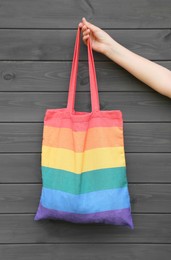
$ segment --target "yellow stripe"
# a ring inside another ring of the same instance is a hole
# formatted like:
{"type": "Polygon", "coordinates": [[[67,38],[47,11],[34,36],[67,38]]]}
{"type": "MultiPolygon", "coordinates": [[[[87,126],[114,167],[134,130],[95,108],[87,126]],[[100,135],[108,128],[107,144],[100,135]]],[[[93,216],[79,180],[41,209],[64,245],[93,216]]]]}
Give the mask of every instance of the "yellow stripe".
{"type": "Polygon", "coordinates": [[[125,166],[125,159],[124,148],[123,146],[119,147],[113,147],[97,148],[89,150],[82,152],[75,152],[71,150],[62,148],[49,147],[49,146],[42,145],[42,149],[41,162],[42,166],[44,166],[52,168],[61,169],[73,172],[79,174],[82,172],[89,171],[97,169],[105,168],[120,167],[125,166]]]}

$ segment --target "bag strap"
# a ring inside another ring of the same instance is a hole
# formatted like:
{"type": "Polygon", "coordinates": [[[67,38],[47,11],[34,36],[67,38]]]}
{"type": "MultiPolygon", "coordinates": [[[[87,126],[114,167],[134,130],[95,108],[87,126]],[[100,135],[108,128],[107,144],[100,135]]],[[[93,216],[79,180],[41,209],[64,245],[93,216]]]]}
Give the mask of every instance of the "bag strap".
{"type": "MultiPolygon", "coordinates": [[[[75,43],[73,58],[72,63],[71,73],[70,77],[69,90],[67,106],[67,108],[72,114],[75,110],[74,109],[76,86],[77,79],[78,65],[78,60],[80,48],[80,32],[81,28],[78,26],[76,38],[75,43]]],[[[87,45],[88,53],[89,75],[90,82],[91,100],[92,112],[98,111],[100,110],[99,99],[97,82],[96,75],[95,67],[92,49],[91,45],[90,36],[87,41],[88,41],[88,47],[87,45]]]]}

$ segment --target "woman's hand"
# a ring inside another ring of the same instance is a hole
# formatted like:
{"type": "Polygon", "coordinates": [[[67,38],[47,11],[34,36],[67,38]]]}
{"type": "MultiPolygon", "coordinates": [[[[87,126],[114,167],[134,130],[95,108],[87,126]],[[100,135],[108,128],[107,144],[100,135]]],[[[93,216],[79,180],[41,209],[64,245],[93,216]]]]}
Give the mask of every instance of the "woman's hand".
{"type": "Polygon", "coordinates": [[[92,45],[92,49],[103,54],[105,54],[106,51],[112,42],[114,42],[113,38],[108,34],[104,31],[98,27],[94,25],[89,22],[88,23],[84,17],[83,16],[81,24],[80,22],[79,25],[79,27],[82,28],[83,41],[87,46],[87,39],[90,37],[92,45]]]}
{"type": "Polygon", "coordinates": [[[112,60],[125,69],[130,73],[143,82],[158,92],[162,94],[171,98],[171,71],[167,69],[167,68],[147,59],[137,54],[123,46],[119,43],[114,40],[111,36],[104,31],[98,27],[94,25],[89,22],[88,23],[84,17],[79,25],[82,29],[84,43],[87,45],[87,40],[90,36],[92,44],[92,49],[105,55],[112,60]]]}

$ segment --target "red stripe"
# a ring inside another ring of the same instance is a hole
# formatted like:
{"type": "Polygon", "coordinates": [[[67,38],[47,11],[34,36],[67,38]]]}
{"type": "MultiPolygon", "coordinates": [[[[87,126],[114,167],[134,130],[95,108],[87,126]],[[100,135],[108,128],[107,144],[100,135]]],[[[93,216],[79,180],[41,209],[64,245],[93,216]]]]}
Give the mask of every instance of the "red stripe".
{"type": "Polygon", "coordinates": [[[122,111],[118,110],[98,111],[94,113],[78,112],[77,110],[76,115],[74,115],[69,113],[65,108],[62,109],[47,109],[45,114],[44,121],[44,125],[48,126],[57,127],[63,127],[72,129],[74,131],[84,131],[92,127],[111,127],[115,126],[119,127],[123,127],[122,111]]]}

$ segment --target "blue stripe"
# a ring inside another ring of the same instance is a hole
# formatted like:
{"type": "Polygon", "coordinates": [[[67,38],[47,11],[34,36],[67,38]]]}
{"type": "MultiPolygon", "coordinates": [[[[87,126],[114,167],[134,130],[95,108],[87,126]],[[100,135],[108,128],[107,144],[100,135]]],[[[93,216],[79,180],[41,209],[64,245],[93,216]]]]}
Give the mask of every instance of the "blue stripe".
{"type": "Polygon", "coordinates": [[[67,212],[78,213],[82,214],[89,213],[101,212],[103,211],[121,209],[130,207],[130,200],[129,193],[127,185],[126,187],[115,189],[104,190],[92,192],[76,195],[57,190],[54,190],[43,187],[42,189],[41,198],[41,202],[43,206],[50,209],[59,210],[67,212]]]}

